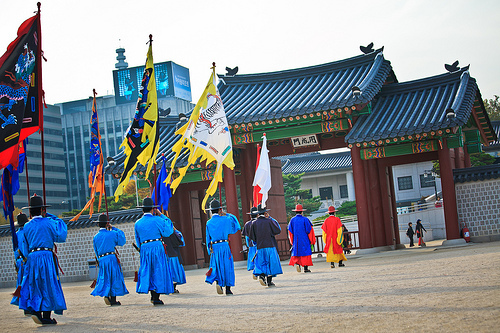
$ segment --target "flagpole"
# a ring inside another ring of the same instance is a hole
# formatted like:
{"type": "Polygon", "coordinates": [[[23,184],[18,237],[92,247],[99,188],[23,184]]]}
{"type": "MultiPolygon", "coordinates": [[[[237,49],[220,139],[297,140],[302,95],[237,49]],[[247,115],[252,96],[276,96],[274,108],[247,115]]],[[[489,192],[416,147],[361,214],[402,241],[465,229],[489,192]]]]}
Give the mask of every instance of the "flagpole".
{"type": "Polygon", "coordinates": [[[41,3],[39,2],[37,3],[38,11],[38,37],[37,60],[37,66],[38,95],[39,123],[41,139],[42,176],[43,194],[43,200],[46,205],[46,192],[45,169],[44,142],[43,117],[43,112],[44,96],[42,84],[42,45],[41,22],[41,3]]]}
{"type": "MultiPolygon", "coordinates": [[[[106,216],[107,216],[109,222],[109,214],[107,201],[107,197],[105,181],[105,175],[101,174],[102,178],[103,185],[103,189],[105,201],[106,216]]],[[[95,103],[96,96],[97,94],[95,89],[93,89],[93,99],[94,97],[93,103],[95,103]]],[[[101,149],[100,160],[100,164],[103,165],[103,161],[102,148],[101,149]]],[[[97,108],[96,111],[97,113],[97,108]]],[[[99,136],[100,138],[100,135],[99,136]]],[[[100,145],[100,142],[99,143],[100,145]]],[[[100,206],[100,203],[99,204],[100,206]]]]}
{"type": "Polygon", "coordinates": [[[28,199],[28,203],[30,199],[30,195],[29,182],[28,172],[27,151],[27,145],[26,147],[24,140],[23,142],[25,154],[25,160],[24,162],[26,174],[25,172],[26,179],[27,193],[28,199]]]}

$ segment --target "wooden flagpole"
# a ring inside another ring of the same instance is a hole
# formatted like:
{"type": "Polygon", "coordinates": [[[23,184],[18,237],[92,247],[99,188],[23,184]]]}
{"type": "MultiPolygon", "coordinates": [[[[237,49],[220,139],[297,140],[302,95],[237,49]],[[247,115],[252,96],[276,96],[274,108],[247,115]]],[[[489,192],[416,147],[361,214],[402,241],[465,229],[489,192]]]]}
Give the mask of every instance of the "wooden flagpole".
{"type": "Polygon", "coordinates": [[[44,142],[43,116],[44,96],[42,81],[42,45],[41,22],[41,3],[39,2],[37,3],[38,11],[38,36],[37,59],[37,63],[38,67],[37,70],[38,92],[39,125],[40,129],[41,141],[42,174],[43,196],[43,200],[46,205],[46,192],[45,169],[44,142]]]}

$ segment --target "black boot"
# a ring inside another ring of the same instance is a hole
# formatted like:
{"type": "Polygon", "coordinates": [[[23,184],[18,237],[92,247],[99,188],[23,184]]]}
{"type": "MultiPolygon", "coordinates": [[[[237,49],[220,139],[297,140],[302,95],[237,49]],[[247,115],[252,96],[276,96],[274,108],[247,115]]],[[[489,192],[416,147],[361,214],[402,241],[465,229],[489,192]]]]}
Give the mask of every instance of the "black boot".
{"type": "Polygon", "coordinates": [[[118,301],[116,301],[116,296],[110,296],[109,299],[111,304],[109,305],[114,306],[119,306],[122,304],[118,301]]]}
{"type": "Polygon", "coordinates": [[[308,267],[309,266],[304,266],[304,273],[308,273],[311,272],[308,267]]]}
{"type": "Polygon", "coordinates": [[[176,287],[177,287],[177,283],[174,282],[173,284],[174,288],[174,293],[179,293],[179,292],[176,287]]]}
{"type": "Polygon", "coordinates": [[[272,281],[272,276],[268,276],[267,279],[267,286],[270,287],[274,287],[275,285],[272,281]]]}
{"type": "Polygon", "coordinates": [[[264,273],[263,273],[259,275],[259,281],[262,286],[266,286],[267,285],[265,275],[264,273]]]}
{"type": "Polygon", "coordinates": [[[232,290],[231,292],[231,287],[229,286],[224,287],[226,288],[226,295],[233,295],[232,290]]]}
{"type": "Polygon", "coordinates": [[[331,262],[331,268],[335,268],[334,262],[331,262]]]}
{"type": "Polygon", "coordinates": [[[160,294],[156,292],[151,290],[150,293],[151,293],[152,301],[153,305],[162,305],[165,303],[159,299],[160,295],[160,294]]]}
{"type": "Polygon", "coordinates": [[[340,260],[339,263],[339,267],[343,267],[346,265],[342,263],[342,260],[340,260]]]}

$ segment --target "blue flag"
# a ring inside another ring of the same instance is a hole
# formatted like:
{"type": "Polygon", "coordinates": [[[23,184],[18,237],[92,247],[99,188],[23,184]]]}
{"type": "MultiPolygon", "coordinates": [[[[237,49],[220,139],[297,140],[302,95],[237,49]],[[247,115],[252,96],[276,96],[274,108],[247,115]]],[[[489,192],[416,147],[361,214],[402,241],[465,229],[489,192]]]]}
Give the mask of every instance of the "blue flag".
{"type": "Polygon", "coordinates": [[[167,173],[165,165],[166,165],[164,156],[162,158],[163,164],[159,175],[156,181],[155,187],[153,191],[152,197],[155,204],[156,205],[160,206],[163,210],[168,211],[169,202],[172,195],[170,184],[164,184],[167,177],[167,173]]]}

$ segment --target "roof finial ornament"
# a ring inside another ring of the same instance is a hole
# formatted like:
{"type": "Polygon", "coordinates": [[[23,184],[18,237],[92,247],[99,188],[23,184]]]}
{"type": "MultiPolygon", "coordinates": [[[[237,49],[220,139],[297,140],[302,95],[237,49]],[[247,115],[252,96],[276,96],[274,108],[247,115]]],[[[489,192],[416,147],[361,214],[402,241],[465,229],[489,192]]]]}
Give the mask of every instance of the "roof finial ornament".
{"type": "Polygon", "coordinates": [[[360,45],[360,49],[364,54],[368,54],[374,51],[373,46],[374,45],[372,41],[371,43],[366,46],[367,47],[361,46],[360,45]]]}
{"type": "Polygon", "coordinates": [[[237,66],[232,69],[228,67],[225,68],[227,72],[226,75],[227,76],[235,76],[237,74],[238,70],[238,66],[237,66]]]}
{"type": "Polygon", "coordinates": [[[453,64],[449,65],[450,64],[445,64],[445,69],[449,72],[451,73],[456,71],[460,70],[459,63],[459,62],[457,59],[453,64]]]}

